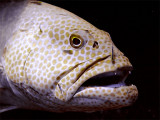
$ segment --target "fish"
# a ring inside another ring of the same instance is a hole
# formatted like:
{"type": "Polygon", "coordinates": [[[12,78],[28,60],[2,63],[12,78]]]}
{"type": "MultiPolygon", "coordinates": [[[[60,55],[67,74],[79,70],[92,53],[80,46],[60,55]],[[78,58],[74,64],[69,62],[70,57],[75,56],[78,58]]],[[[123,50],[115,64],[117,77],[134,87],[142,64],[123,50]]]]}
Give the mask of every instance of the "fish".
{"type": "Polygon", "coordinates": [[[132,105],[138,99],[138,90],[136,86],[132,84],[127,84],[125,80],[133,69],[132,65],[129,60],[114,44],[109,33],[99,29],[90,23],[76,15],[62,8],[39,1],[28,1],[25,5],[24,9],[20,12],[14,26],[13,34],[8,37],[5,43],[1,48],[0,73],[0,112],[3,112],[14,109],[24,109],[41,110],[53,112],[66,112],[70,111],[81,112],[90,112],[110,110],[132,105]]]}

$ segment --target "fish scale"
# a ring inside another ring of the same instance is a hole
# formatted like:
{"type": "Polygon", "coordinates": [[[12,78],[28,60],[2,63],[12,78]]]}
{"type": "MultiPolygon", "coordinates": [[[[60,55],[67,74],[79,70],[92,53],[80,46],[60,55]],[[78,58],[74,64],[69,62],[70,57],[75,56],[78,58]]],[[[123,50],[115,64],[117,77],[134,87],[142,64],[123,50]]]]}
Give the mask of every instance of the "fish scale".
{"type": "Polygon", "coordinates": [[[130,105],[136,100],[138,93],[136,86],[132,85],[128,86],[114,87],[113,88],[104,86],[98,87],[93,86],[83,87],[83,83],[94,76],[112,71],[114,72],[119,68],[128,67],[132,66],[128,59],[113,43],[110,36],[107,32],[100,30],[91,24],[79,17],[61,8],[42,2],[28,2],[28,3],[21,15],[20,15],[16,31],[6,44],[3,51],[2,61],[3,73],[7,77],[1,81],[1,83],[6,82],[10,84],[10,87],[4,85],[2,86],[12,90],[14,95],[26,104],[21,104],[16,102],[12,103],[8,103],[19,108],[36,109],[41,109],[54,112],[69,111],[94,111],[112,109],[118,108],[130,105]],[[77,91],[80,87],[84,89],[77,91]]]}

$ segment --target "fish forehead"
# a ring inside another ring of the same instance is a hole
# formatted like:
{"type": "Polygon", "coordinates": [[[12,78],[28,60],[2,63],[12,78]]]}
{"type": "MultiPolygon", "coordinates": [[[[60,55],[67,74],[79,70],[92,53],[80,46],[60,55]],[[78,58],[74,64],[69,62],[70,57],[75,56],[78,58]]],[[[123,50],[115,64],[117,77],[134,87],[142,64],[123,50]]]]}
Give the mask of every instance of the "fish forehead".
{"type": "MultiPolygon", "coordinates": [[[[110,37],[108,33],[100,30],[95,27],[89,23],[75,15],[62,9],[55,7],[43,3],[40,5],[29,4],[26,8],[20,19],[19,31],[17,31],[6,46],[5,59],[6,67],[6,71],[9,77],[13,82],[18,83],[22,83],[26,85],[30,86],[40,93],[47,94],[51,94],[57,98],[63,100],[61,93],[61,89],[64,91],[71,87],[80,73],[82,71],[93,62],[101,57],[105,57],[112,54],[112,45],[114,48],[115,54],[122,55],[122,53],[116,48],[112,42],[110,37]],[[88,40],[84,46],[80,49],[72,48],[69,42],[69,38],[71,34],[78,33],[83,36],[87,36],[88,40]],[[99,49],[94,49],[93,47],[94,41],[98,41],[99,49]],[[72,50],[73,54],[67,54],[62,50],[72,50]],[[73,71],[72,68],[79,63],[83,63],[73,71]],[[72,71],[68,74],[68,70],[72,71]]],[[[111,58],[105,63],[98,63],[102,65],[97,69],[102,71],[101,72],[114,70],[118,66],[130,65],[128,59],[123,57],[124,56],[119,56],[119,58],[116,58],[116,67],[113,67],[111,63],[111,58]],[[104,64],[105,68],[101,69],[104,64]],[[122,61],[125,59],[127,61],[122,61]]],[[[78,86],[90,77],[97,74],[96,65],[95,66],[95,70],[91,69],[87,72],[88,76],[83,76],[78,82],[78,86]]],[[[76,90],[77,85],[69,90],[71,91],[76,90]]],[[[68,93],[64,93],[64,95],[68,93]]]]}
{"type": "MultiPolygon", "coordinates": [[[[98,29],[94,26],[83,19],[70,12],[58,7],[44,3],[41,3],[41,5],[29,4],[21,16],[20,24],[20,29],[25,30],[35,27],[37,31],[38,28],[46,32],[44,33],[49,33],[50,31],[50,30],[56,34],[56,33],[63,34],[64,31],[67,35],[69,31],[70,32],[71,32],[75,29],[77,29],[88,30],[98,41],[98,38],[105,39],[109,37],[110,37],[108,33],[98,29]]],[[[63,37],[62,35],[62,39],[58,39],[63,41],[63,37]]]]}
{"type": "MultiPolygon", "coordinates": [[[[39,40],[39,38],[44,41],[45,41],[45,44],[44,44],[40,41],[39,45],[43,44],[45,47],[47,43],[50,44],[52,43],[52,47],[54,45],[55,47],[59,46],[59,49],[64,49],[65,47],[69,47],[66,49],[73,49],[70,45],[68,41],[69,37],[76,29],[79,30],[88,30],[89,32],[94,38],[89,40],[89,41],[91,45],[91,42],[99,40],[99,45],[104,45],[104,41],[105,43],[107,42],[106,46],[111,46],[112,42],[108,33],[98,29],[86,21],[75,15],[67,11],[62,9],[55,6],[54,7],[49,5],[45,3],[41,3],[43,4],[39,6],[34,4],[29,4],[28,6],[21,17],[19,29],[22,31],[31,31],[31,34],[37,39],[35,40],[39,40]]],[[[101,49],[100,47],[99,50],[101,49]]]]}

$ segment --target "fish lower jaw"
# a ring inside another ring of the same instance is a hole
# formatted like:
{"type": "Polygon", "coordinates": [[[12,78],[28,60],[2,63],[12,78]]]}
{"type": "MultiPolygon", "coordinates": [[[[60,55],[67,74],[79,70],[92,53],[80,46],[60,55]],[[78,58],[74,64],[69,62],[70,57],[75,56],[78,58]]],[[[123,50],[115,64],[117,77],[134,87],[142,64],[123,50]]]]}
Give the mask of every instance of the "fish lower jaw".
{"type": "Polygon", "coordinates": [[[137,99],[138,95],[138,91],[136,86],[134,85],[133,84],[128,86],[124,84],[115,84],[113,85],[106,86],[98,87],[100,86],[90,87],[80,87],[80,88],[77,92],[73,97],[77,97],[75,98],[81,97],[81,98],[85,97],[93,99],[93,98],[100,99],[106,101],[104,100],[109,100],[126,101],[128,103],[132,103],[137,99]]]}

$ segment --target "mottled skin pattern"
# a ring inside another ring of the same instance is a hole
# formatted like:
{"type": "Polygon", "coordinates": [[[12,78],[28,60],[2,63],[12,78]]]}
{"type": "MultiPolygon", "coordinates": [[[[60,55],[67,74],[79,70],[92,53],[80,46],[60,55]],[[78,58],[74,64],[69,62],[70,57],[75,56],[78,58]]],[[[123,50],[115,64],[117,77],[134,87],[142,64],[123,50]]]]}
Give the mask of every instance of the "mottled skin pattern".
{"type": "Polygon", "coordinates": [[[25,9],[18,22],[17,30],[7,43],[4,49],[2,60],[2,68],[6,77],[3,82],[8,82],[15,95],[19,101],[12,104],[22,108],[37,109],[41,109],[55,112],[72,111],[86,111],[88,112],[118,108],[131,105],[136,100],[138,93],[136,86],[132,85],[128,86],[111,87],[101,86],[93,86],[83,87],[82,84],[92,77],[99,74],[118,70],[116,69],[128,66],[132,66],[127,58],[116,47],[113,43],[108,33],[98,29],[89,23],[77,16],[63,9],[41,2],[34,3],[30,2],[25,9]]]}

